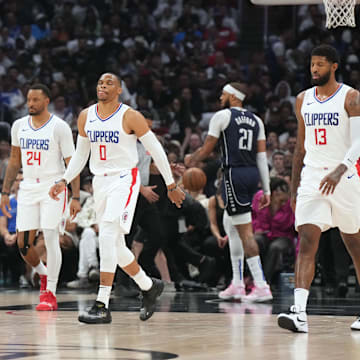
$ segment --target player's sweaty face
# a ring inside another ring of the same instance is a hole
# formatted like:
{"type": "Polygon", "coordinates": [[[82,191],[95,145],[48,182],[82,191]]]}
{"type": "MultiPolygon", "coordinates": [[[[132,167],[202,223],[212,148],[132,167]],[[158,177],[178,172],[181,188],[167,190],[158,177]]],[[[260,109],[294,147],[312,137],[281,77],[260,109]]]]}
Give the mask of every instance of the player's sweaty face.
{"type": "Polygon", "coordinates": [[[27,102],[28,110],[30,115],[35,116],[40,114],[46,109],[48,102],[48,98],[43,94],[42,90],[34,89],[30,89],[27,95],[27,102]]]}
{"type": "Polygon", "coordinates": [[[112,99],[118,95],[119,84],[117,80],[114,76],[109,74],[104,74],[106,75],[101,76],[97,84],[97,96],[99,101],[104,101],[112,99]]]}

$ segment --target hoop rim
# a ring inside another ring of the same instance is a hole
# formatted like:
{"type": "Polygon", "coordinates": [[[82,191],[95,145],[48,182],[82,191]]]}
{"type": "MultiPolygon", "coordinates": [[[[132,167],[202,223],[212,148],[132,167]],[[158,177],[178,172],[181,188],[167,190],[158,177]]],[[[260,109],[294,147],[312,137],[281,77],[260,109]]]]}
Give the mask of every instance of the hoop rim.
{"type": "MultiPolygon", "coordinates": [[[[255,5],[264,5],[268,6],[283,5],[291,5],[295,6],[298,5],[317,4],[323,4],[323,0],[250,0],[251,3],[255,5]]],[[[360,0],[356,0],[356,4],[360,4],[360,0]]]]}

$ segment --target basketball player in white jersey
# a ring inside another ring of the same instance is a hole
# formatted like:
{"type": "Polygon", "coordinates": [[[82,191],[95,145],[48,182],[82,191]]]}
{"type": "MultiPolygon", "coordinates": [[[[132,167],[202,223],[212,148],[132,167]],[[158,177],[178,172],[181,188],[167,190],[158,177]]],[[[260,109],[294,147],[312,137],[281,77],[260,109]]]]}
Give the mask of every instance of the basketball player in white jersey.
{"type": "Polygon", "coordinates": [[[186,195],[174,183],[170,166],[165,153],[156,137],[150,130],[145,119],[142,115],[125,104],[119,103],[118,98],[122,91],[120,80],[117,76],[111,73],[105,73],[98,79],[97,90],[98,103],[83,110],[80,114],[78,120],[78,137],[76,151],[62,179],[57,182],[50,190],[50,196],[58,200],[58,195],[64,190],[66,186],[83,168],[91,151],[90,170],[95,176],[93,182],[95,207],[99,231],[100,267],[100,285],[97,299],[92,308],[79,316],[79,321],[87,323],[110,323],[112,319],[109,309],[109,299],[115,271],[118,264],[136,282],[142,291],[143,296],[140,314],[140,319],[144,321],[150,318],[155,310],[156,298],[162,293],[164,285],[162,281],[148,277],[138,264],[133,254],[126,246],[124,235],[130,231],[140,186],[140,180],[137,167],[138,157],[136,143],[138,138],[149,152],[153,158],[167,185],[169,198],[179,208],[186,195]]]}
{"type": "MultiPolygon", "coordinates": [[[[315,256],[318,248],[321,232],[333,227],[338,227],[344,242],[353,260],[358,280],[360,279],[360,181],[355,165],[360,156],[360,95],[357,90],[336,81],[335,75],[339,62],[339,56],[332,46],[322,45],[313,49],[311,56],[311,71],[313,87],[300,93],[296,101],[296,113],[298,121],[298,134],[296,148],[294,155],[292,174],[291,195],[296,225],[300,238],[300,247],[295,270],[294,304],[288,314],[279,314],[278,323],[280,327],[296,332],[308,332],[306,308],[309,291],[314,275],[315,265],[315,256]]],[[[358,318],[350,327],[355,330],[360,330],[360,322],[358,318]]]]}
{"type": "MultiPolygon", "coordinates": [[[[49,197],[48,190],[52,183],[62,175],[65,169],[64,161],[68,163],[74,151],[74,147],[71,129],[63,120],[48,112],[48,106],[50,99],[50,92],[48,88],[41,84],[30,86],[27,96],[27,104],[29,111],[29,115],[14,121],[11,132],[12,142],[10,159],[8,165],[2,190],[1,205],[2,211],[6,216],[12,217],[6,208],[10,208],[9,201],[9,194],[11,186],[22,166],[24,179],[21,183],[18,195],[17,226],[17,241],[20,252],[25,261],[32,266],[39,275],[41,280],[40,297],[40,304],[35,308],[40,311],[57,310],[56,288],[62,260],[59,239],[59,227],[67,201],[65,192],[61,197],[61,201],[57,202],[49,197]],[[33,245],[37,229],[42,229],[47,251],[47,269],[41,261],[33,245]]],[[[71,214],[73,218],[80,209],[79,197],[80,187],[79,177],[72,182],[74,198],[70,206],[71,214]]]]}

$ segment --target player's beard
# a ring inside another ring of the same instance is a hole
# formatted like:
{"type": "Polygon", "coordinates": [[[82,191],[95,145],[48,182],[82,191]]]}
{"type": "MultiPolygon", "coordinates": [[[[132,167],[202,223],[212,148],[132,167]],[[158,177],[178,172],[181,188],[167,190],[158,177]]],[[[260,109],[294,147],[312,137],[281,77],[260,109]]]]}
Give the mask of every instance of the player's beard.
{"type": "Polygon", "coordinates": [[[224,103],[223,107],[224,109],[229,108],[231,107],[230,102],[230,101],[228,98],[224,103]]]}
{"type": "Polygon", "coordinates": [[[42,108],[37,110],[29,110],[29,115],[33,116],[37,116],[39,115],[44,111],[45,107],[42,108]]]}
{"type": "Polygon", "coordinates": [[[327,84],[330,78],[331,73],[330,69],[326,74],[316,79],[313,79],[312,77],[311,81],[312,85],[317,86],[323,86],[327,84]]]}

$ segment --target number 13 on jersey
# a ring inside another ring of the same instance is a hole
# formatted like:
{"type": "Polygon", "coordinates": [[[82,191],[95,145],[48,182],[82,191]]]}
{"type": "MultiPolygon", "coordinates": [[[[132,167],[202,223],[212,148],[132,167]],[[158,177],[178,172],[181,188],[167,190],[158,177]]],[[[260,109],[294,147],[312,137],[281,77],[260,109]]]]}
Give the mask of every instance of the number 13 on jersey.
{"type": "Polygon", "coordinates": [[[315,144],[318,145],[326,145],[327,143],[326,133],[326,129],[324,128],[315,129],[317,128],[314,129],[315,133],[315,144]]]}

